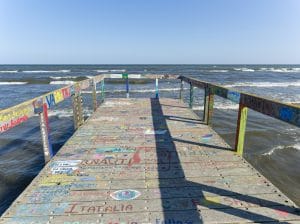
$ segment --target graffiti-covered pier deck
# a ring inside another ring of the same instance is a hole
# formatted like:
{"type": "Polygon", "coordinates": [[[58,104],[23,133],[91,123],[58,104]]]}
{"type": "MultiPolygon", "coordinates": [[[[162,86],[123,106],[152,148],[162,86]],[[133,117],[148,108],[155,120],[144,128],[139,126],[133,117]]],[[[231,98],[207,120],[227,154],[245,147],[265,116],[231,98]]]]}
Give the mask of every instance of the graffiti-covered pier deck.
{"type": "Polygon", "coordinates": [[[293,203],[240,156],[231,150],[228,146],[210,127],[206,125],[179,99],[107,99],[63,147],[1,218],[1,223],[62,223],[66,224],[119,223],[131,224],[136,223],[186,223],[232,223],[255,222],[274,222],[278,220],[297,223],[300,219],[293,203]]]}

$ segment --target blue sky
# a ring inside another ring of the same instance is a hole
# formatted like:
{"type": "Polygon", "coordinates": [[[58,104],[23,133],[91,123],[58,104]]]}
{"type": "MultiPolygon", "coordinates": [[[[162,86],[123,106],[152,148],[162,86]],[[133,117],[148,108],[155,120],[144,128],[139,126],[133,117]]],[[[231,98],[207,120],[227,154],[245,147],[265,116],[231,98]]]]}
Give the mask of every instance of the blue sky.
{"type": "Polygon", "coordinates": [[[171,0],[36,0],[0,0],[0,64],[29,63],[33,64],[42,63],[65,63],[128,64],[177,64],[220,64],[281,63],[300,64],[300,1],[296,0],[171,0]]]}

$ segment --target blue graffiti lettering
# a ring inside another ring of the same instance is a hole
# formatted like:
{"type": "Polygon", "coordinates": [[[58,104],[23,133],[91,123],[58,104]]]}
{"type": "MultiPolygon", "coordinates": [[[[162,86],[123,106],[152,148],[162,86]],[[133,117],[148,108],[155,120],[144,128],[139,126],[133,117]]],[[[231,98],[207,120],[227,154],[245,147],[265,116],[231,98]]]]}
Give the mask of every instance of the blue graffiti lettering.
{"type": "Polygon", "coordinates": [[[280,118],[285,121],[291,121],[293,118],[293,111],[291,109],[284,107],[282,107],[279,112],[280,118]]]}
{"type": "Polygon", "coordinates": [[[55,106],[55,99],[53,94],[50,94],[46,96],[46,100],[48,107],[48,108],[52,108],[50,107],[55,106]]]}
{"type": "Polygon", "coordinates": [[[240,101],[240,93],[233,91],[228,91],[227,96],[228,99],[236,103],[239,103],[240,101]]]}

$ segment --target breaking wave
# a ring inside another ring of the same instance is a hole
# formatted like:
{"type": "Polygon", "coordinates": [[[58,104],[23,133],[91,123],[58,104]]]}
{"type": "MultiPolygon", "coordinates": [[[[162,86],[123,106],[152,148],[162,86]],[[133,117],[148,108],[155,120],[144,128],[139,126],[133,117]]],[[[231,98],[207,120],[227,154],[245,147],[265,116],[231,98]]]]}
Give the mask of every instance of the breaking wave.
{"type": "Polygon", "coordinates": [[[75,79],[79,77],[77,76],[61,76],[63,77],[59,76],[50,76],[50,78],[55,80],[66,79],[75,79]]]}
{"type": "Polygon", "coordinates": [[[300,68],[261,68],[257,71],[268,72],[273,72],[288,73],[298,73],[296,72],[300,73],[300,68]]]}
{"type": "Polygon", "coordinates": [[[209,72],[218,73],[225,73],[230,71],[228,70],[209,70],[209,72]]]}
{"type": "Polygon", "coordinates": [[[300,80],[292,82],[239,82],[231,84],[225,85],[225,87],[244,87],[242,86],[249,87],[292,87],[292,86],[296,87],[300,86],[300,80]]]}
{"type": "Polygon", "coordinates": [[[27,82],[0,82],[0,85],[22,85],[27,84],[27,82]]]}
{"type": "Polygon", "coordinates": [[[250,72],[254,72],[255,70],[254,69],[244,68],[234,68],[235,71],[250,72]]]}
{"type": "Polygon", "coordinates": [[[110,70],[94,70],[97,72],[102,73],[117,72],[124,72],[127,70],[123,69],[114,69],[110,70]]]}
{"type": "Polygon", "coordinates": [[[53,85],[67,85],[75,83],[73,82],[75,81],[66,80],[64,81],[51,81],[50,84],[53,85]]]}
{"type": "Polygon", "coordinates": [[[21,71],[24,73],[67,73],[71,71],[69,70],[56,70],[52,71],[48,70],[29,70],[27,71],[21,71]]]}
{"type": "Polygon", "coordinates": [[[283,150],[288,148],[295,149],[300,151],[300,143],[295,143],[297,144],[286,146],[282,146],[282,145],[274,147],[270,150],[269,151],[262,154],[264,156],[271,156],[275,151],[279,150],[283,150]]]}
{"type": "Polygon", "coordinates": [[[18,73],[18,70],[11,70],[7,71],[3,70],[5,71],[0,71],[0,73],[18,73]]]}

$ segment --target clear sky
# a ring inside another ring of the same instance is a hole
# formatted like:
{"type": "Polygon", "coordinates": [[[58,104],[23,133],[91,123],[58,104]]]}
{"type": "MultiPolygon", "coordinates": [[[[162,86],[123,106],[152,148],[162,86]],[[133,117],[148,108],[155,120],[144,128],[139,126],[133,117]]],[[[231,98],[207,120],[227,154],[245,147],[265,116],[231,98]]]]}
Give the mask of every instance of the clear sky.
{"type": "Polygon", "coordinates": [[[42,63],[119,64],[177,64],[220,64],[281,63],[300,64],[300,0],[153,0],[0,0],[0,64],[31,63],[42,63]]]}

